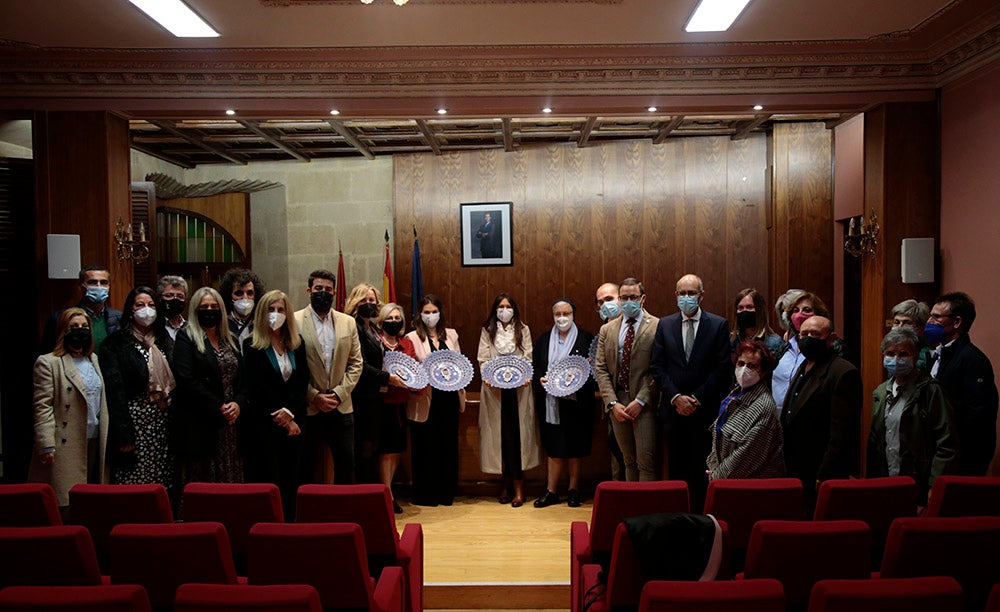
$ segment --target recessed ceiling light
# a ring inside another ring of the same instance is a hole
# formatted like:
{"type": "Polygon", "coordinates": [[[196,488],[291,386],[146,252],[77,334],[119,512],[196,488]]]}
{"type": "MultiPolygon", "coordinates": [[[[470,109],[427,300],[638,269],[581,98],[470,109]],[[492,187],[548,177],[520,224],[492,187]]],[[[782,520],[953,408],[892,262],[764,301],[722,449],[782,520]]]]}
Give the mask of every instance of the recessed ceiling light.
{"type": "Polygon", "coordinates": [[[190,37],[194,38],[207,37],[217,37],[221,35],[216,31],[184,3],[180,0],[128,0],[134,5],[176,37],[190,37]]]}
{"type": "Polygon", "coordinates": [[[544,113],[551,113],[552,111],[553,110],[549,107],[546,107],[542,109],[543,114],[544,113]]]}
{"type": "Polygon", "coordinates": [[[648,112],[657,112],[658,110],[658,108],[654,106],[649,106],[647,109],[648,112]]]}
{"type": "Polygon", "coordinates": [[[225,112],[226,115],[231,116],[236,114],[236,111],[232,109],[227,109],[225,112]]]}
{"type": "Polygon", "coordinates": [[[340,111],[336,109],[332,109],[334,110],[330,110],[330,114],[333,115],[339,115],[340,113],[340,111]]]}
{"type": "Polygon", "coordinates": [[[716,32],[728,30],[736,19],[749,3],[750,0],[701,0],[685,26],[685,32],[716,32]]]}
{"type": "Polygon", "coordinates": [[[447,114],[448,110],[444,108],[440,108],[436,110],[437,114],[442,115],[443,115],[447,114]]]}
{"type": "Polygon", "coordinates": [[[762,105],[758,104],[753,106],[753,110],[758,111],[763,110],[764,107],[762,105]]]}

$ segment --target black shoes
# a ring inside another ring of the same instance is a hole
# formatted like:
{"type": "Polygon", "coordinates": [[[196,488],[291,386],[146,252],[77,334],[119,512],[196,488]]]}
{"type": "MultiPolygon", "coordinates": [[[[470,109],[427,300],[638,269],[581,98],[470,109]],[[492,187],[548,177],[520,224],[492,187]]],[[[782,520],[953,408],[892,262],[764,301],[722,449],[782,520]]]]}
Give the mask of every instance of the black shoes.
{"type": "Polygon", "coordinates": [[[570,489],[567,496],[567,505],[574,508],[582,506],[582,497],[578,489],[570,489]]]}
{"type": "Polygon", "coordinates": [[[537,508],[542,508],[560,503],[559,495],[547,490],[541,497],[534,501],[533,505],[537,508]]]}
{"type": "Polygon", "coordinates": [[[393,502],[393,509],[395,514],[403,514],[403,510],[401,506],[394,499],[393,502]]]}

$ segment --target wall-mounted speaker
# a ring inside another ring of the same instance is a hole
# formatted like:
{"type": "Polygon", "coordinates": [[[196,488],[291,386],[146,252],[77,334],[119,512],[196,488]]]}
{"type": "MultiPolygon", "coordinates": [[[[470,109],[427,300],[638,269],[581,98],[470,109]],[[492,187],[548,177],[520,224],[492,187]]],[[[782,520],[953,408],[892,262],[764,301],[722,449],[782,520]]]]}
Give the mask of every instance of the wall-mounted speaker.
{"type": "Polygon", "coordinates": [[[934,238],[908,238],[902,240],[901,257],[901,274],[903,283],[930,283],[935,281],[934,268],[935,259],[934,254],[934,238]]]}
{"type": "Polygon", "coordinates": [[[48,279],[77,279],[81,266],[80,243],[80,236],[76,234],[47,234],[48,279]]]}

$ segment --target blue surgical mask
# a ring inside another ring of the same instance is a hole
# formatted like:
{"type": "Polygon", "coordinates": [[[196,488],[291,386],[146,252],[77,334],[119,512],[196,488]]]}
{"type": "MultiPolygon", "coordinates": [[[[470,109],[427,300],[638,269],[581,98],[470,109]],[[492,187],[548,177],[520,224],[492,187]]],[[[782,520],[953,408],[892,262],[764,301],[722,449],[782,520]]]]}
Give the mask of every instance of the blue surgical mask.
{"type": "Polygon", "coordinates": [[[925,339],[929,344],[934,345],[944,341],[947,337],[947,333],[943,326],[933,322],[929,322],[925,325],[923,334],[925,339]]]}
{"type": "Polygon", "coordinates": [[[602,303],[600,310],[600,316],[604,321],[608,321],[618,317],[621,313],[621,307],[617,301],[607,301],[602,303]]]}
{"type": "Polygon", "coordinates": [[[94,304],[102,304],[109,298],[109,290],[107,287],[93,286],[88,286],[85,293],[87,300],[94,304]]]}
{"type": "Polygon", "coordinates": [[[641,314],[642,306],[639,301],[626,301],[621,305],[621,309],[625,317],[630,319],[637,318],[641,314]]]}
{"type": "Polygon", "coordinates": [[[699,306],[698,297],[696,296],[677,296],[677,302],[678,308],[686,315],[691,316],[696,312],[699,306]]]}
{"type": "Polygon", "coordinates": [[[912,358],[894,357],[887,356],[883,358],[883,365],[890,377],[905,377],[913,371],[914,366],[912,358]]]}

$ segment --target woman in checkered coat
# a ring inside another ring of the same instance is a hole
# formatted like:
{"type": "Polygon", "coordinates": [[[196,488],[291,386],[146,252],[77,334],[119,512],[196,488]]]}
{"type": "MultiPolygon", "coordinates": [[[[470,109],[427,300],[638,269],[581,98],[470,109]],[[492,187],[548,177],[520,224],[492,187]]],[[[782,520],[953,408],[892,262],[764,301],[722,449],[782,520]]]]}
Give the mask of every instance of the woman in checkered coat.
{"type": "Polygon", "coordinates": [[[718,417],[711,427],[712,448],[707,460],[709,479],[736,478],[760,478],[781,477],[785,475],[782,447],[782,432],[775,403],[770,392],[770,377],[776,362],[772,354],[761,340],[744,340],[737,347],[733,355],[737,385],[721,403],[718,417]]]}

